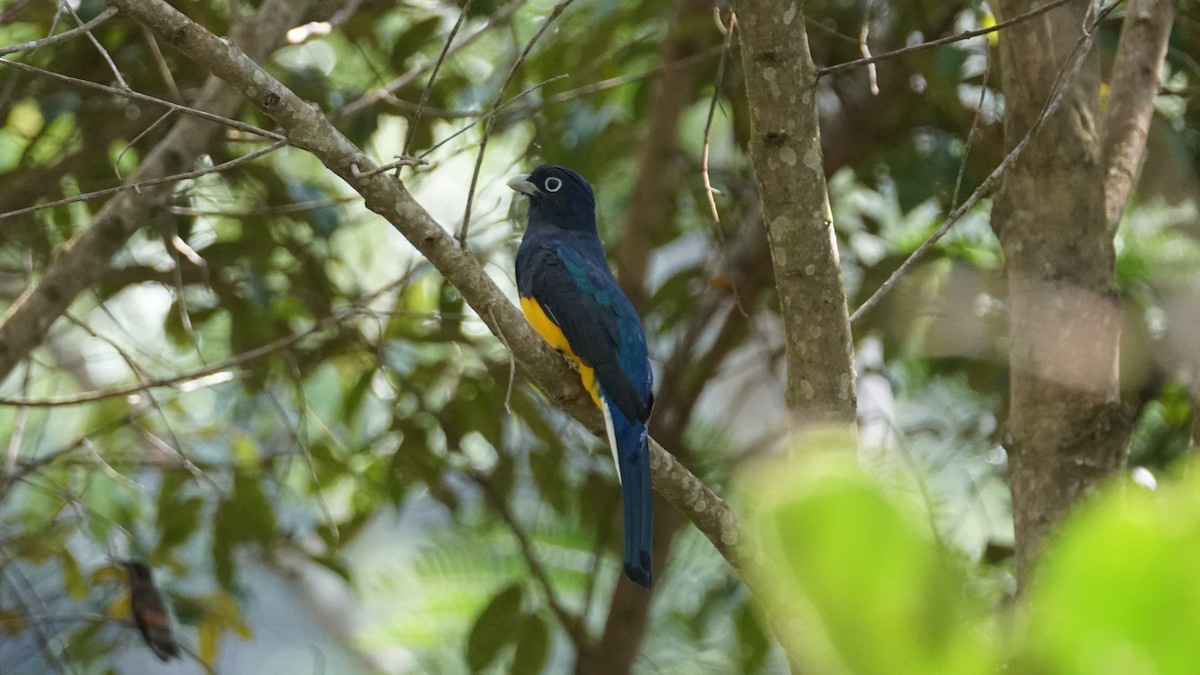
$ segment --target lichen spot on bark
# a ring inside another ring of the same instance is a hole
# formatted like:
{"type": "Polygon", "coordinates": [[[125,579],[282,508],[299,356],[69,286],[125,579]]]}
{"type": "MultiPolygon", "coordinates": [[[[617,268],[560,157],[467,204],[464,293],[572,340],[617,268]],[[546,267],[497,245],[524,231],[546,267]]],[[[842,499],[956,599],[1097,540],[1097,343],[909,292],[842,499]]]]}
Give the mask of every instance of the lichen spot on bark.
{"type": "Polygon", "coordinates": [[[812,400],[815,395],[815,390],[812,384],[807,380],[801,380],[800,383],[801,395],[807,400],[812,400]]]}
{"type": "Polygon", "coordinates": [[[795,18],[797,13],[797,5],[793,1],[783,15],[783,23],[785,26],[789,26],[795,18]]]}
{"type": "Polygon", "coordinates": [[[822,160],[820,154],[818,141],[813,138],[804,156],[804,165],[813,172],[817,172],[822,171],[822,160]]]}
{"type": "Polygon", "coordinates": [[[785,146],[780,149],[779,153],[781,161],[782,161],[789,166],[795,166],[797,162],[797,156],[795,151],[789,146],[785,146]]]}
{"type": "Polygon", "coordinates": [[[847,373],[841,373],[838,378],[838,391],[837,395],[838,399],[844,401],[848,399],[850,394],[850,375],[847,373]]]}
{"type": "Polygon", "coordinates": [[[778,99],[781,93],[780,88],[776,80],[777,78],[777,73],[776,69],[769,67],[763,69],[762,74],[763,78],[768,84],[770,92],[772,97],[778,99]]]}
{"type": "MultiPolygon", "coordinates": [[[[771,221],[768,234],[773,237],[778,237],[780,233],[787,232],[791,227],[791,223],[789,217],[785,215],[780,215],[771,221]]],[[[778,260],[781,265],[786,265],[787,257],[787,250],[785,246],[772,246],[772,255],[778,260]]],[[[774,241],[772,243],[779,243],[774,241]]]]}

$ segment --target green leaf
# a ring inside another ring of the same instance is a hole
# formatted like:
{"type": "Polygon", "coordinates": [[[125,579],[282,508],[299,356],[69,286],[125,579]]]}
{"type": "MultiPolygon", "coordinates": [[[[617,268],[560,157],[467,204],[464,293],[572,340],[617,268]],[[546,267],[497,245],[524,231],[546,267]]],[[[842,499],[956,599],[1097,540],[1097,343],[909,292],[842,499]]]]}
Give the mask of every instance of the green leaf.
{"type": "Polygon", "coordinates": [[[62,549],[59,558],[62,565],[63,581],[64,586],[72,600],[80,601],[85,598],[89,589],[89,585],[83,576],[75,558],[67,549],[62,549]]]}
{"type": "Polygon", "coordinates": [[[971,593],[964,570],[953,553],[942,549],[926,532],[918,508],[897,501],[858,470],[850,453],[839,452],[836,458],[813,456],[800,466],[768,467],[757,478],[752,493],[759,506],[754,524],[772,565],[769,586],[779,593],[763,600],[796,619],[806,643],[805,653],[794,655],[810,662],[814,672],[890,675],[937,673],[993,673],[997,662],[975,625],[985,614],[985,604],[971,593]]]}
{"type": "Polygon", "coordinates": [[[276,523],[275,515],[270,503],[262,490],[258,479],[243,473],[235,473],[232,493],[220,504],[215,515],[212,551],[217,579],[227,588],[233,582],[233,554],[237,546],[253,542],[268,544],[275,533],[276,523]]]}
{"type": "Polygon", "coordinates": [[[178,470],[165,473],[158,500],[157,525],[159,532],[159,539],[154,555],[159,557],[185,541],[198,529],[200,512],[205,502],[199,497],[182,498],[180,493],[187,478],[186,472],[178,470]]]}
{"type": "Polygon", "coordinates": [[[502,649],[515,641],[521,634],[525,616],[521,611],[523,596],[523,586],[517,582],[501,590],[489,603],[476,620],[468,637],[466,652],[467,663],[472,672],[480,672],[495,662],[502,649]]]}
{"type": "Polygon", "coordinates": [[[550,633],[545,621],[540,615],[532,614],[527,617],[524,630],[517,645],[509,672],[532,675],[541,672],[546,663],[549,654],[550,640],[550,633]]]}
{"type": "Polygon", "coordinates": [[[762,625],[761,621],[751,603],[747,601],[735,610],[732,617],[738,641],[736,657],[740,673],[752,673],[761,672],[766,663],[770,648],[770,642],[762,625]]]}
{"type": "Polygon", "coordinates": [[[1195,628],[1200,625],[1200,585],[1196,585],[1196,572],[1200,567],[1200,475],[1193,466],[1183,482],[1163,482],[1156,493],[1131,484],[1115,485],[1069,520],[1043,557],[1037,576],[1027,593],[1030,610],[1027,629],[1024,633],[1024,672],[1052,672],[1058,675],[1141,673],[1200,673],[1200,650],[1196,649],[1195,628]]]}

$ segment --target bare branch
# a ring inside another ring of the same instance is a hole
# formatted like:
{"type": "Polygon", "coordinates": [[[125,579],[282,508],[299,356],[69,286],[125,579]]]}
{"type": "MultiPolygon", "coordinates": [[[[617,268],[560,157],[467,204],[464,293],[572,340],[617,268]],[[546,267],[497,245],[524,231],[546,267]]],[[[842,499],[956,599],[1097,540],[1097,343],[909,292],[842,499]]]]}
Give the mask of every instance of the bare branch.
{"type": "Polygon", "coordinates": [[[914,251],[905,260],[888,278],[850,317],[851,322],[855,323],[874,307],[899,281],[964,215],[995,188],[1003,176],[1016,162],[1045,123],[1059,107],[1081,69],[1091,45],[1096,25],[1115,7],[1115,2],[1100,12],[1095,20],[1077,41],[1065,67],[1059,71],[1058,78],[1048,100],[1027,132],[993,171],[962,204],[952,210],[933,234],[914,251]]]}
{"type": "Polygon", "coordinates": [[[285,146],[287,141],[283,140],[254,152],[208,168],[124,184],[15,210],[0,214],[0,221],[45,209],[84,201],[88,201],[131,190],[138,191],[144,188],[173,183],[231,169],[269,154],[285,146]]]}
{"type": "Polygon", "coordinates": [[[90,21],[82,24],[75,28],[41,39],[19,44],[0,47],[0,56],[23,51],[32,50],[72,39],[82,34],[88,33],[94,28],[102,24],[118,12],[112,8],[107,8],[90,21]]]}
{"type": "Polygon", "coordinates": [[[488,499],[499,513],[515,537],[532,575],[544,592],[549,606],[570,638],[577,650],[582,651],[591,642],[580,617],[567,610],[562,604],[554,590],[547,571],[533,549],[533,543],[516,518],[503,495],[499,494],[487,476],[475,470],[466,470],[465,474],[471,478],[483,491],[488,499]]]}
{"type": "Polygon", "coordinates": [[[463,219],[457,238],[460,244],[465,247],[468,234],[474,197],[482,164],[495,118],[495,114],[504,102],[504,96],[508,88],[535,45],[554,22],[574,0],[561,0],[544,20],[539,28],[529,40],[521,53],[512,65],[498,91],[488,116],[481,139],[471,180],[468,190],[463,219]]]}
{"type": "Polygon", "coordinates": [[[81,87],[163,106],[167,108],[272,140],[284,140],[283,136],[234,119],[145,94],[129,89],[122,89],[80,79],[11,60],[0,59],[1,65],[70,83],[81,87]]]}
{"type": "MultiPolygon", "coordinates": [[[[108,66],[120,88],[128,90],[129,87],[113,60],[111,56],[99,41],[95,38],[90,29],[84,30],[84,34],[100,54],[103,59],[108,66]]],[[[83,28],[85,24],[68,2],[60,0],[60,7],[70,14],[77,24],[79,28],[83,28]]]]}
{"type": "MultiPolygon", "coordinates": [[[[335,121],[354,115],[378,103],[409,84],[434,67],[435,61],[428,61],[417,66],[376,90],[348,104],[330,115],[331,119],[335,121]]],[[[495,26],[511,17],[528,0],[511,0],[489,17],[487,21],[476,31],[450,47],[442,58],[446,58],[473,42],[495,26]]]]}
{"type": "Polygon", "coordinates": [[[993,33],[1036,17],[1065,4],[1071,0],[1054,0],[1047,4],[1008,20],[1000,22],[990,27],[961,33],[898,49],[869,57],[817,69],[818,77],[822,77],[853,68],[872,64],[920,51],[958,42],[993,33]]]}
{"type": "Polygon", "coordinates": [[[434,86],[438,74],[449,52],[455,38],[465,21],[473,0],[466,0],[457,20],[450,32],[443,47],[434,63],[429,79],[424,89],[412,119],[408,123],[408,130],[401,155],[405,156],[409,154],[411,143],[415,135],[417,127],[421,119],[422,113],[434,86]]]}
{"type": "Polygon", "coordinates": [[[217,374],[234,370],[260,358],[285,350],[300,341],[363,311],[361,305],[335,313],[321,320],[305,331],[284,337],[259,347],[193,371],[162,378],[145,381],[135,385],[82,393],[74,395],[43,399],[26,399],[0,398],[0,406],[44,407],[60,407],[77,405],[136,394],[151,389],[171,386],[189,382],[196,382],[217,374]]]}
{"type": "MultiPolygon", "coordinates": [[[[723,80],[730,48],[737,23],[736,14],[731,12],[728,26],[723,28],[725,37],[723,44],[712,96],[703,133],[703,142],[701,162],[701,174],[706,197],[714,223],[720,223],[720,218],[714,196],[716,192],[711,183],[709,169],[710,134],[720,96],[721,85],[723,80]]],[[[714,16],[720,26],[719,13],[714,7],[714,16]]]]}
{"type": "Polygon", "coordinates": [[[1158,91],[1159,73],[1165,58],[1175,11],[1173,0],[1129,0],[1112,74],[1107,117],[1103,129],[1103,158],[1105,169],[1105,210],[1109,228],[1115,231],[1141,165],[1154,107],[1154,99],[1158,91]]]}

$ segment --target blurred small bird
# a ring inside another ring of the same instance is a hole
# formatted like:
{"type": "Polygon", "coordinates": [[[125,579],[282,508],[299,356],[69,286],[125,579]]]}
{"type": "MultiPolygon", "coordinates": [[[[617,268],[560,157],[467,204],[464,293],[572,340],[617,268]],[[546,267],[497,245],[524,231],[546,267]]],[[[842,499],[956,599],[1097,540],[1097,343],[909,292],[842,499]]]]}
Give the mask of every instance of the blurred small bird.
{"type": "Polygon", "coordinates": [[[179,657],[179,648],[172,635],[171,621],[162,598],[154,583],[150,567],[142,561],[128,560],[121,563],[129,571],[130,593],[130,606],[135,622],[147,644],[159,659],[165,662],[179,657]]]}
{"type": "Polygon", "coordinates": [[[612,276],[597,232],[593,191],[587,181],[573,170],[545,164],[529,174],[515,175],[507,185],[529,198],[528,225],[516,258],[516,279],[523,312],[537,333],[576,364],[582,383],[604,415],[607,434],[621,484],[624,521],[624,572],[635,583],[649,589],[652,581],[652,510],[650,458],[646,425],[653,405],[652,376],[644,333],[637,313],[612,276]]]}

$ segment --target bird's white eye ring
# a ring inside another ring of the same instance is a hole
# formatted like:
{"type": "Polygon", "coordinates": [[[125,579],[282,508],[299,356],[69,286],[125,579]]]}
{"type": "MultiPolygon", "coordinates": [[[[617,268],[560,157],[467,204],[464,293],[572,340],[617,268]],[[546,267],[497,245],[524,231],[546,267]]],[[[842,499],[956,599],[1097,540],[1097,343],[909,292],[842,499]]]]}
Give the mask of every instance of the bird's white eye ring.
{"type": "Polygon", "coordinates": [[[546,191],[552,193],[558,192],[562,187],[563,183],[562,180],[556,177],[550,177],[545,180],[544,186],[546,191]]]}

